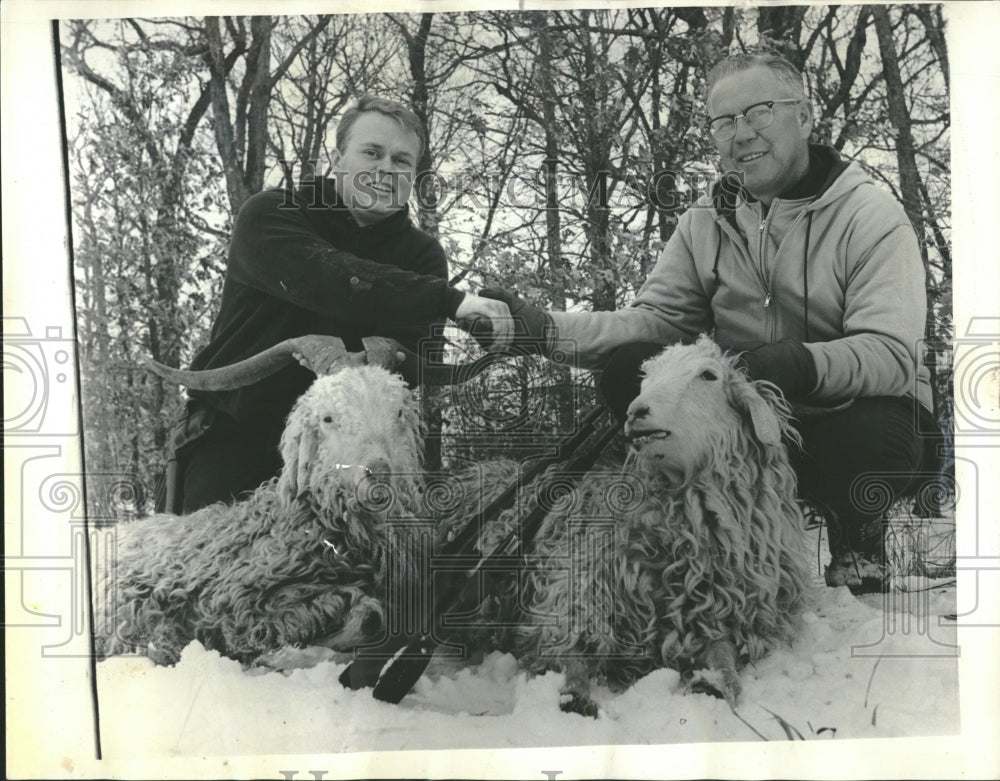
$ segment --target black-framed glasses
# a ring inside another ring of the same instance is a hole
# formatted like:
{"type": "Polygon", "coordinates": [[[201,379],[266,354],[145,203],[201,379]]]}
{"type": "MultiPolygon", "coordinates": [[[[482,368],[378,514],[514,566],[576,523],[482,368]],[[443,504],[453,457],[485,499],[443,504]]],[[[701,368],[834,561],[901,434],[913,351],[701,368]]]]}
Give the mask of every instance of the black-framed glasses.
{"type": "Polygon", "coordinates": [[[764,129],[773,123],[773,107],[782,104],[799,104],[801,99],[780,99],[757,103],[745,108],[742,113],[734,115],[724,115],[709,119],[705,124],[705,128],[716,141],[723,142],[733,139],[736,135],[738,119],[742,117],[753,130],[758,131],[764,129]]]}

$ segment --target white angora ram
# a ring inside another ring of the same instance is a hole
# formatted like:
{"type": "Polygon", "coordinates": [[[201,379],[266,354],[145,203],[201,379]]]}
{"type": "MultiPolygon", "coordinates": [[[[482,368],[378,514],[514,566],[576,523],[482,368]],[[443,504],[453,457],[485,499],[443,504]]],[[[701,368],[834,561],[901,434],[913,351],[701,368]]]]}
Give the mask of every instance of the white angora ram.
{"type": "MultiPolygon", "coordinates": [[[[714,343],[704,336],[694,345],[669,347],[644,363],[641,391],[630,407],[624,431],[632,446],[622,474],[593,472],[549,513],[532,544],[519,586],[508,582],[494,602],[494,632],[487,636],[515,654],[525,668],[537,672],[555,668],[566,673],[563,708],[593,715],[597,708],[589,696],[590,681],[598,678],[619,689],[661,666],[678,670],[691,690],[711,691],[734,703],[741,689],[737,670],[791,637],[806,581],[802,515],[796,500],[796,485],[784,442],[798,440],[788,423],[788,407],[771,385],[751,382],[714,343]]],[[[496,530],[482,538],[496,540],[496,530]]]]}
{"type": "Polygon", "coordinates": [[[344,651],[379,637],[385,626],[384,590],[388,568],[406,578],[406,525],[388,524],[388,514],[419,502],[421,443],[417,402],[402,378],[378,366],[350,367],[315,381],[294,406],[281,439],[282,473],[233,506],[215,504],[186,516],[159,515],[119,526],[117,559],[103,576],[98,599],[98,644],[103,656],[137,649],[159,664],[176,663],[182,650],[192,639],[246,663],[287,646],[321,645],[344,651]]]}

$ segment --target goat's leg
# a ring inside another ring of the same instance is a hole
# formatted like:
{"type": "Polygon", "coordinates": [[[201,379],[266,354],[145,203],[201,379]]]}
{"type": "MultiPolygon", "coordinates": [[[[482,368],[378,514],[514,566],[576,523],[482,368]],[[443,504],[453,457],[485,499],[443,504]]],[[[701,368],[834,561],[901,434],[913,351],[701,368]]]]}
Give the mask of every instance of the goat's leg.
{"type": "Polygon", "coordinates": [[[687,691],[710,694],[724,699],[734,708],[742,689],[737,672],[737,654],[734,646],[729,640],[717,640],[709,643],[701,657],[701,669],[694,669],[687,681],[687,691]]]}
{"type": "Polygon", "coordinates": [[[146,655],[154,664],[162,666],[172,666],[179,662],[183,649],[194,639],[193,635],[175,624],[165,621],[156,625],[149,633],[149,638],[144,649],[146,655]]]}
{"type": "Polygon", "coordinates": [[[585,665],[580,661],[570,661],[564,665],[565,682],[560,694],[560,709],[565,712],[576,713],[585,716],[596,718],[599,711],[597,704],[590,698],[590,682],[585,665]]]}
{"type": "Polygon", "coordinates": [[[263,653],[252,662],[254,668],[261,668],[262,673],[272,670],[285,672],[297,669],[308,669],[333,659],[337,655],[332,649],[322,646],[311,646],[304,648],[300,648],[292,646],[284,646],[277,649],[263,653]]]}
{"type": "Polygon", "coordinates": [[[348,650],[356,646],[378,639],[383,632],[384,622],[384,613],[382,603],[372,597],[362,596],[354,601],[343,621],[343,626],[326,640],[321,643],[336,650],[348,650]]]}
{"type": "Polygon", "coordinates": [[[245,656],[251,659],[254,666],[285,670],[312,666],[332,658],[336,652],[351,652],[355,647],[378,641],[384,630],[383,606],[377,599],[345,590],[328,589],[310,598],[301,598],[295,590],[287,589],[270,604],[266,616],[258,617],[251,631],[229,638],[231,651],[236,642],[248,649],[245,656]]]}
{"type": "Polygon", "coordinates": [[[362,646],[356,649],[355,657],[341,674],[338,680],[345,687],[354,690],[375,686],[382,670],[388,660],[407,643],[410,638],[404,633],[393,634],[389,633],[382,607],[377,601],[364,597],[351,611],[344,631],[334,637],[342,647],[345,640],[353,638],[351,645],[362,646]],[[353,631],[346,631],[347,627],[357,624],[353,631]]]}

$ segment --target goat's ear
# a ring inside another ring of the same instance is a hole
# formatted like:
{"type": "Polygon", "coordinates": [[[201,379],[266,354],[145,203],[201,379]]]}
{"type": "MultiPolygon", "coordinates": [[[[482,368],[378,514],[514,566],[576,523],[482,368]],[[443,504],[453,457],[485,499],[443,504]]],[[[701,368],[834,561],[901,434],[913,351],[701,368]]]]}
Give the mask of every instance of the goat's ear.
{"type": "Polygon", "coordinates": [[[776,446],[781,443],[781,430],[777,415],[769,403],[748,383],[737,383],[733,389],[734,397],[737,406],[749,414],[753,429],[757,438],[762,444],[776,446]]]}
{"type": "Polygon", "coordinates": [[[278,484],[278,493],[287,504],[293,502],[301,491],[307,489],[310,465],[315,447],[316,434],[315,427],[310,423],[308,411],[304,405],[297,405],[290,414],[284,431],[281,438],[281,453],[284,463],[278,484]]]}

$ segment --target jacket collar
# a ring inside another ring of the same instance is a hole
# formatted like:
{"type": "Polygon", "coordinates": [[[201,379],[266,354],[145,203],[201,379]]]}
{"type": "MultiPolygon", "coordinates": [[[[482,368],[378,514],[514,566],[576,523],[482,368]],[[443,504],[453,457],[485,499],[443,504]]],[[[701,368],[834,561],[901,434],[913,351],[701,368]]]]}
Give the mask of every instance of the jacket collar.
{"type": "MultiPolygon", "coordinates": [[[[805,177],[777,197],[786,200],[797,200],[810,199],[815,201],[825,194],[851,165],[841,157],[837,150],[827,145],[809,144],[809,168],[805,177]]],[[[746,190],[738,173],[730,171],[725,173],[713,187],[711,197],[718,216],[724,218],[735,226],[734,219],[735,211],[743,204],[756,202],[757,199],[746,190]]]]}
{"type": "Polygon", "coordinates": [[[797,200],[820,197],[848,167],[849,163],[841,158],[836,149],[828,145],[809,144],[809,168],[807,174],[794,185],[777,196],[785,200],[797,200]]]}
{"type": "Polygon", "coordinates": [[[303,183],[294,193],[294,200],[297,205],[312,209],[319,208],[340,228],[365,234],[375,232],[382,234],[398,234],[412,226],[408,204],[381,221],[365,226],[359,224],[342,201],[336,187],[336,181],[328,176],[316,181],[303,183]]]}

